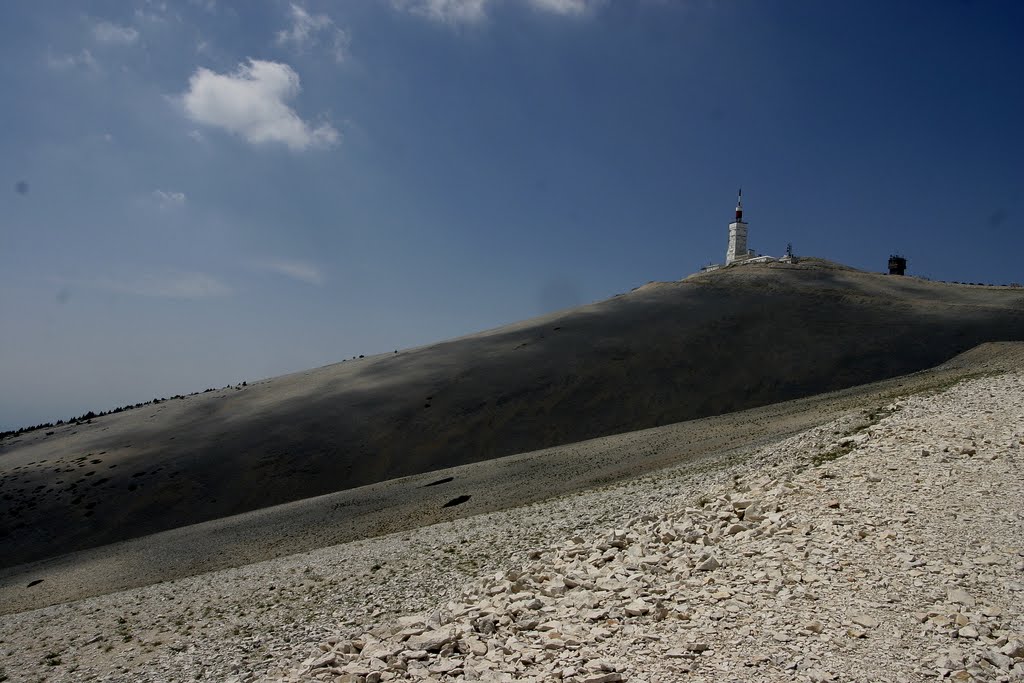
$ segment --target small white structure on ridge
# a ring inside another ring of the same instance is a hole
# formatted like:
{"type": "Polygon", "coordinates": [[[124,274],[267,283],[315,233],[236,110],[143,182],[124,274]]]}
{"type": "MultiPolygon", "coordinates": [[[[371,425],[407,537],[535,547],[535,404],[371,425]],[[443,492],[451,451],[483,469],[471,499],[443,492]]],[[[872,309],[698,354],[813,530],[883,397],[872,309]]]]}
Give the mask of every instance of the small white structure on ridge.
{"type": "Polygon", "coordinates": [[[759,263],[777,262],[794,263],[797,258],[791,254],[791,248],[787,250],[787,255],[781,258],[759,255],[754,251],[748,248],[748,225],[743,219],[742,196],[742,189],[740,189],[735,210],[735,220],[729,224],[728,241],[725,264],[710,264],[701,268],[701,272],[708,272],[734,264],[741,265],[759,263]]]}
{"type": "Polygon", "coordinates": [[[748,224],[744,222],[742,216],[743,212],[742,207],[742,190],[740,187],[737,203],[735,210],[735,220],[729,226],[729,238],[725,265],[729,265],[736,261],[745,260],[754,256],[754,252],[748,250],[747,246],[748,224]]]}

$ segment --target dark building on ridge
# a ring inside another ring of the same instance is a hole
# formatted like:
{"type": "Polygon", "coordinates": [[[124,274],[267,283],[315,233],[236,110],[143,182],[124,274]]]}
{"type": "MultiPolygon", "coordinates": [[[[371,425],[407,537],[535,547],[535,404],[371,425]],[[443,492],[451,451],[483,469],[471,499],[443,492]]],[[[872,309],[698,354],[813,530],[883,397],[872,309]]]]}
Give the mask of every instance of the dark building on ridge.
{"type": "Polygon", "coordinates": [[[889,257],[888,266],[890,276],[891,275],[898,275],[903,276],[905,273],[907,264],[907,260],[905,257],[894,254],[889,257]]]}

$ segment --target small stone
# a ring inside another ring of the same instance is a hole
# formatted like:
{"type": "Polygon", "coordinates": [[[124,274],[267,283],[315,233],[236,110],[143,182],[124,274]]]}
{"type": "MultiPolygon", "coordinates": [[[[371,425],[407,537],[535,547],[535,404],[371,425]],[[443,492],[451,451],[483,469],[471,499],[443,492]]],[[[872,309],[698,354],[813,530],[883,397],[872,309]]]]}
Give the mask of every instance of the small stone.
{"type": "Polygon", "coordinates": [[[757,523],[766,519],[767,517],[766,511],[760,502],[755,502],[755,503],[743,510],[743,521],[749,523],[757,523]]]}
{"type": "Polygon", "coordinates": [[[832,499],[825,503],[826,507],[832,509],[838,509],[840,506],[840,501],[836,499],[832,499]]]}
{"type": "Polygon", "coordinates": [[[961,628],[958,632],[958,636],[962,638],[967,638],[974,639],[978,638],[979,634],[977,630],[974,626],[969,625],[961,628]]]}
{"type": "Polygon", "coordinates": [[[429,653],[425,650],[406,650],[401,653],[401,658],[408,660],[421,660],[429,658],[429,653]]]}
{"type": "Polygon", "coordinates": [[[629,545],[628,530],[624,529],[615,529],[607,536],[606,541],[609,546],[622,549],[629,545]]]}
{"type": "Polygon", "coordinates": [[[487,644],[481,640],[476,638],[471,638],[466,640],[466,644],[470,652],[475,655],[480,656],[487,654],[488,650],[487,644]]]}
{"type": "Polygon", "coordinates": [[[947,601],[954,604],[959,604],[971,607],[975,606],[976,602],[975,598],[966,591],[959,588],[951,589],[947,592],[947,601]]]}
{"type": "Polygon", "coordinates": [[[436,674],[446,674],[461,666],[460,662],[450,659],[442,659],[428,666],[428,672],[436,674]]]}
{"type": "Polygon", "coordinates": [[[712,554],[697,565],[696,569],[700,571],[710,571],[719,568],[721,565],[712,554]]]}
{"type": "Polygon", "coordinates": [[[878,473],[872,472],[868,472],[865,476],[866,481],[873,483],[877,483],[882,481],[882,477],[878,473]]]}
{"type": "Polygon", "coordinates": [[[807,676],[811,683],[830,683],[835,680],[833,675],[818,668],[811,668],[806,673],[807,676]]]}
{"type": "Polygon", "coordinates": [[[411,650],[424,650],[432,652],[439,651],[443,646],[451,641],[452,637],[450,632],[434,630],[417,635],[411,636],[407,642],[407,648],[411,650]]]}
{"type": "Polygon", "coordinates": [[[641,600],[635,600],[624,607],[625,613],[629,616],[639,616],[647,614],[651,612],[651,605],[641,600]]]}
{"type": "Polygon", "coordinates": [[[803,625],[803,629],[811,633],[819,634],[823,632],[823,624],[819,621],[818,620],[808,622],[803,625]]]}
{"type": "Polygon", "coordinates": [[[622,675],[616,672],[610,672],[596,675],[584,675],[583,677],[576,679],[581,683],[615,683],[623,681],[622,675]]]}
{"type": "Polygon", "coordinates": [[[991,651],[985,654],[984,653],[984,658],[997,667],[1004,670],[1008,670],[1014,665],[1013,658],[995,651],[991,651]]]}
{"type": "Polygon", "coordinates": [[[956,670],[962,668],[964,661],[964,652],[955,646],[948,649],[946,653],[939,655],[935,660],[936,666],[943,669],[952,670],[956,670]]]}
{"type": "Polygon", "coordinates": [[[880,623],[874,618],[868,615],[862,614],[855,614],[850,617],[852,622],[865,628],[870,629],[876,628],[880,623]]]}
{"type": "Polygon", "coordinates": [[[337,660],[337,655],[333,652],[329,652],[316,659],[309,665],[309,669],[315,669],[333,666],[337,660]]]}
{"type": "Polygon", "coordinates": [[[1024,641],[1018,640],[1011,640],[1001,648],[1000,652],[1005,655],[1018,659],[1024,658],[1024,641]]]}

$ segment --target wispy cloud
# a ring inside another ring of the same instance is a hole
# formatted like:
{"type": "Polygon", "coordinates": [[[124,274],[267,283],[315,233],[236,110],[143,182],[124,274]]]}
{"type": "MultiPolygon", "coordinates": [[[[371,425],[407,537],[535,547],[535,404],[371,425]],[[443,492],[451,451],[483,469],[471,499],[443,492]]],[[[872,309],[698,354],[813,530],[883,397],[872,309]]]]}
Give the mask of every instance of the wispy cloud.
{"type": "MultiPolygon", "coordinates": [[[[441,23],[457,25],[480,23],[487,18],[488,9],[501,0],[391,0],[392,7],[400,11],[405,11],[441,23]]],[[[528,5],[538,10],[564,16],[583,15],[593,8],[606,2],[606,0],[516,0],[516,2],[528,5]]]]}
{"type": "Polygon", "coordinates": [[[152,191],[152,196],[159,208],[164,210],[183,206],[186,202],[186,194],[182,192],[159,190],[152,191]]]}
{"type": "Polygon", "coordinates": [[[145,22],[155,24],[165,24],[170,18],[180,23],[181,17],[176,12],[169,8],[167,3],[162,0],[145,0],[143,4],[134,10],[134,16],[137,22],[145,22]]]}
{"type": "Polygon", "coordinates": [[[562,15],[580,15],[584,13],[601,2],[603,0],[528,0],[531,5],[538,9],[562,15]]]}
{"type": "Polygon", "coordinates": [[[341,138],[338,131],[327,122],[312,126],[301,118],[287,103],[301,91],[299,75],[287,64],[252,59],[247,64],[241,63],[234,73],[222,74],[201,67],[191,76],[188,90],[181,97],[187,117],[199,123],[223,129],[242,137],[251,144],[283,143],[293,150],[300,151],[312,148],[328,148],[337,144],[341,138]]]}
{"type": "Polygon", "coordinates": [[[392,6],[399,10],[409,12],[439,22],[449,24],[469,24],[481,22],[486,16],[486,7],[492,0],[392,0],[392,6]]]}
{"type": "Polygon", "coordinates": [[[94,37],[97,42],[110,45],[128,45],[136,43],[140,35],[134,27],[124,26],[105,21],[98,21],[92,25],[92,32],[94,37]]]}
{"type": "Polygon", "coordinates": [[[346,59],[350,40],[347,32],[337,26],[327,14],[311,14],[299,4],[292,3],[289,11],[291,23],[289,28],[279,31],[276,36],[276,44],[283,46],[289,46],[301,52],[313,46],[322,45],[332,56],[335,62],[340,64],[346,59]]]}
{"type": "Polygon", "coordinates": [[[324,284],[326,278],[320,268],[313,264],[307,262],[291,260],[279,260],[257,263],[256,267],[261,270],[278,274],[311,285],[320,286],[324,284]]]}
{"type": "Polygon", "coordinates": [[[218,8],[216,0],[190,0],[190,4],[194,5],[207,12],[212,13],[216,13],[218,8]]]}
{"type": "Polygon", "coordinates": [[[68,70],[76,68],[82,68],[93,71],[98,70],[98,65],[91,52],[87,49],[83,49],[78,55],[53,55],[51,54],[47,56],[47,64],[51,69],[58,70],[68,70]]]}
{"type": "Polygon", "coordinates": [[[66,285],[145,297],[177,299],[199,299],[229,296],[234,292],[229,286],[211,275],[199,272],[168,270],[133,277],[119,278],[106,277],[65,282],[66,285]]]}

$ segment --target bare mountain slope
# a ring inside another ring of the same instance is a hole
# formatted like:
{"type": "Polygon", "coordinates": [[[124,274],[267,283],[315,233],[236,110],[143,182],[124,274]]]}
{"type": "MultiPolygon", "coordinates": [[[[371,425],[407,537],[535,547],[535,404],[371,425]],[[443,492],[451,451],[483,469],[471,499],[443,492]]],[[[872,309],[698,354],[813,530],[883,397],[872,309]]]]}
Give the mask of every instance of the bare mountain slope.
{"type": "Polygon", "coordinates": [[[92,424],[61,426],[50,435],[38,432],[1,442],[0,555],[4,567],[337,490],[570,442],[744,409],[891,377],[933,366],[984,341],[1024,339],[1024,291],[1012,289],[958,286],[864,273],[823,263],[795,266],[744,266],[693,277],[681,282],[651,284],[613,299],[446,342],[267,380],[239,389],[199,395],[94,420],[92,424]]]}

